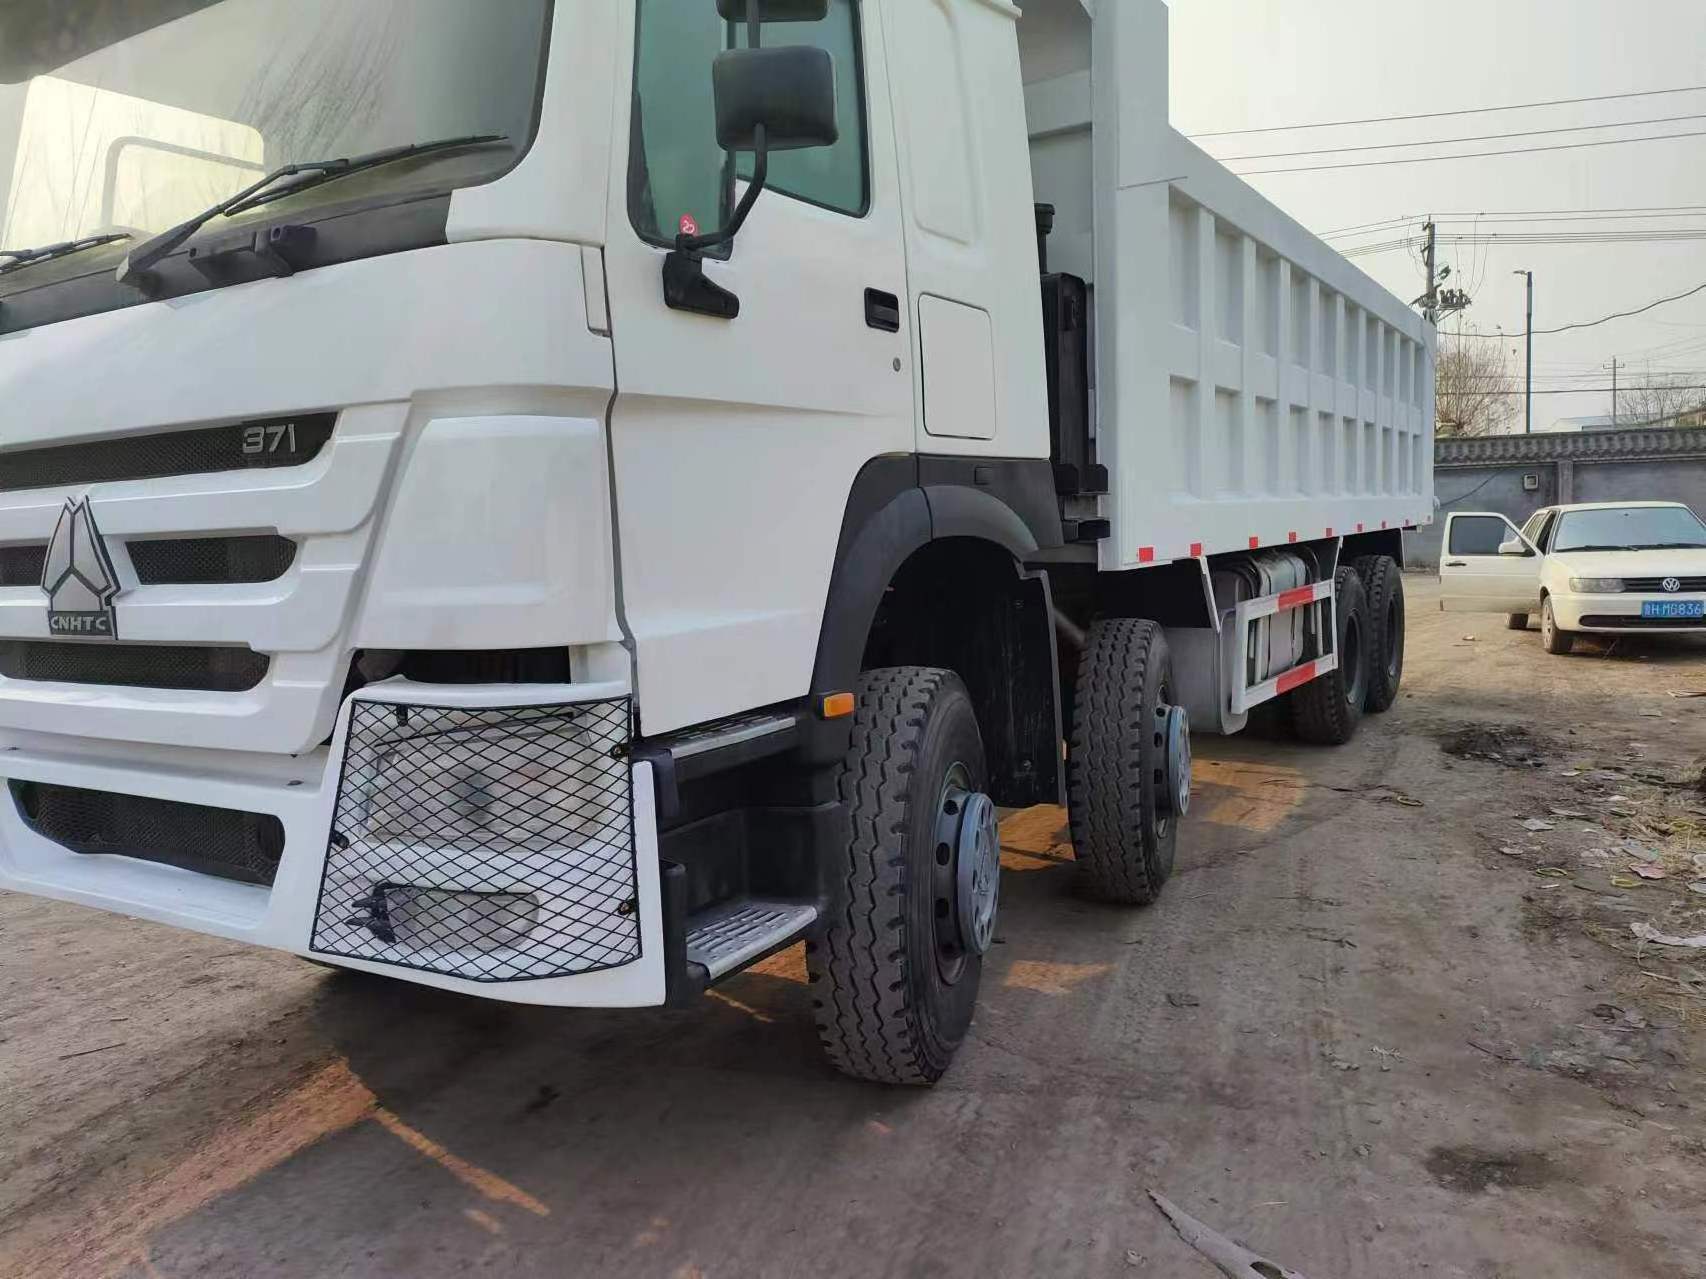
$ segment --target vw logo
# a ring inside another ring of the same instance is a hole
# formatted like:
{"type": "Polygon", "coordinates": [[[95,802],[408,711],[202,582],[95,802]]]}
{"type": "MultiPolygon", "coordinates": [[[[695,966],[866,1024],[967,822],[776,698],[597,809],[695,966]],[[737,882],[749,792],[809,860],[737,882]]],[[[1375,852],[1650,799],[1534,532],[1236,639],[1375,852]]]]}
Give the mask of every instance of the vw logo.
{"type": "Polygon", "coordinates": [[[1677,577],[1666,577],[1661,584],[1664,591],[1671,593],[1678,592],[1681,588],[1681,583],[1677,577]]]}

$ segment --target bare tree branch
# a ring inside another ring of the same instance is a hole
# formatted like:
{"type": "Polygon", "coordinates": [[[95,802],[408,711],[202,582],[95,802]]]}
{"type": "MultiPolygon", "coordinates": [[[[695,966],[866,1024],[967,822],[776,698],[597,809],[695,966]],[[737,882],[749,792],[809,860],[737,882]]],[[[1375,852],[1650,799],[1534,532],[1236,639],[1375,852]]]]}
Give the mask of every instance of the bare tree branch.
{"type": "Polygon", "coordinates": [[[1483,341],[1472,332],[1440,333],[1436,370],[1436,432],[1440,438],[1486,436],[1504,433],[1506,426],[1522,413],[1519,383],[1504,343],[1483,341]]]}

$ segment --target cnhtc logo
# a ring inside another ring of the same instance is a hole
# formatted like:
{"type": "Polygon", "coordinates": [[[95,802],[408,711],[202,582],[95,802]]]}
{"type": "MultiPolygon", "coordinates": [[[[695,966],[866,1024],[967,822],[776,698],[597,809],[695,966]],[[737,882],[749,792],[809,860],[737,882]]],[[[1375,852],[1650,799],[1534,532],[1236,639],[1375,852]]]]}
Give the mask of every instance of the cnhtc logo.
{"type": "Polygon", "coordinates": [[[48,594],[48,621],[51,634],[110,639],[117,637],[113,600],[122,590],[105,545],[94,520],[88,499],[78,502],[67,499],[46,554],[42,588],[48,594]]]}

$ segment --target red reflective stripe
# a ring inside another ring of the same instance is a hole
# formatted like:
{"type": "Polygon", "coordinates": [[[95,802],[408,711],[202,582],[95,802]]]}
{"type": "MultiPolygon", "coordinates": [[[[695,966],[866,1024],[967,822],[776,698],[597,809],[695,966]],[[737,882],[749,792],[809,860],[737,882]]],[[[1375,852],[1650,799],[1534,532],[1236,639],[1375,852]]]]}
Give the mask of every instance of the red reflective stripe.
{"type": "Polygon", "coordinates": [[[1153,547],[1144,547],[1139,548],[1138,555],[1139,562],[1144,563],[1154,562],[1155,556],[1155,552],[1153,547]]]}
{"type": "Polygon", "coordinates": [[[1280,594],[1278,598],[1277,607],[1279,611],[1287,611],[1315,601],[1316,597],[1316,587],[1312,585],[1306,587],[1289,590],[1280,594]]]}
{"type": "Polygon", "coordinates": [[[1195,542],[1191,544],[1190,555],[1193,557],[1200,557],[1203,553],[1203,544],[1199,542],[1195,542]]]}
{"type": "Polygon", "coordinates": [[[1298,540],[1297,532],[1293,531],[1288,533],[1288,541],[1295,544],[1298,540]]]}
{"type": "Polygon", "coordinates": [[[1381,523],[1381,528],[1385,530],[1388,526],[1388,522],[1384,520],[1381,523]]]}
{"type": "Polygon", "coordinates": [[[1312,661],[1279,676],[1276,681],[1276,694],[1283,694],[1315,678],[1316,670],[1316,663],[1312,661]]]}
{"type": "Polygon", "coordinates": [[[1258,549],[1260,544],[1258,536],[1251,536],[1249,539],[1249,548],[1253,550],[1258,549]]]}
{"type": "Polygon", "coordinates": [[[1356,525],[1357,532],[1362,533],[1364,530],[1364,524],[1360,522],[1356,525]]]}
{"type": "Polygon", "coordinates": [[[1334,531],[1333,527],[1329,526],[1325,529],[1325,536],[1329,538],[1334,537],[1334,531]]]}

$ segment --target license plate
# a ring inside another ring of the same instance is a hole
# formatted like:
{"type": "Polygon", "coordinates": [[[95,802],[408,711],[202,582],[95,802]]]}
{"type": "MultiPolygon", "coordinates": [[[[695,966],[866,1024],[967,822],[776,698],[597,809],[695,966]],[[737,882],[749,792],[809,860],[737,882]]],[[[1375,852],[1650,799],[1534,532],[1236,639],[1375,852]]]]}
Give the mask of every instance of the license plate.
{"type": "Polygon", "coordinates": [[[1706,601],[1647,601],[1642,603],[1642,617],[1649,619],[1699,619],[1706,618],[1706,601]]]}

